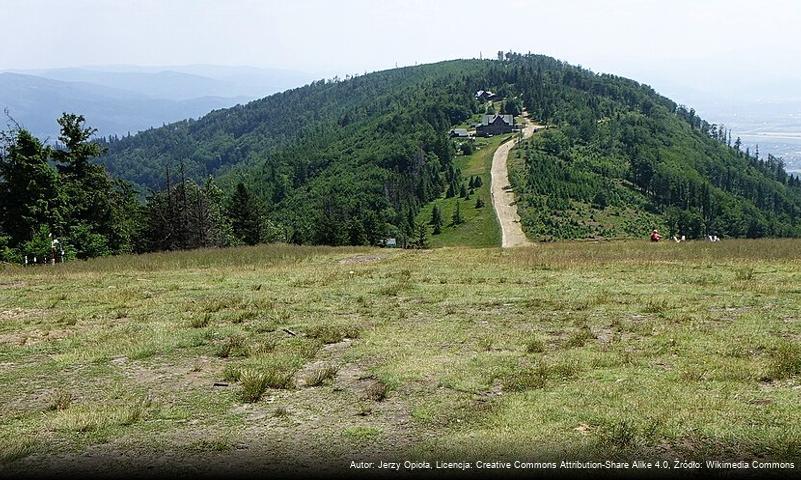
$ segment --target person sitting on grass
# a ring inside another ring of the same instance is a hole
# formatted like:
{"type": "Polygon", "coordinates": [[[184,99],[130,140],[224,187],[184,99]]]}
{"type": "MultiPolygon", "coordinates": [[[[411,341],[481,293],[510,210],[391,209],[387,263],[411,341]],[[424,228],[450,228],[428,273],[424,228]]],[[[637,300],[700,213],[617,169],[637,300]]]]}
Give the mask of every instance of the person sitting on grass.
{"type": "Polygon", "coordinates": [[[650,239],[653,242],[659,242],[661,239],[662,238],[657,229],[655,229],[651,232],[650,239]]]}

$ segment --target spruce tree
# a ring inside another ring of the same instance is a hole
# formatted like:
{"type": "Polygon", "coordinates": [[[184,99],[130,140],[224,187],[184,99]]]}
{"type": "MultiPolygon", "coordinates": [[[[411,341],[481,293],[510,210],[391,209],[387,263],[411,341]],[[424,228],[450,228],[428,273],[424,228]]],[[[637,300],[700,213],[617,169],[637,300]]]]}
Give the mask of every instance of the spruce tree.
{"type": "Polygon", "coordinates": [[[429,244],[428,231],[427,226],[422,221],[416,225],[416,235],[415,244],[416,248],[424,249],[429,248],[429,244]]]}
{"type": "Polygon", "coordinates": [[[461,213],[460,206],[460,202],[456,201],[456,207],[453,213],[452,218],[452,224],[454,225],[458,225],[464,223],[464,219],[461,213]]]}
{"type": "Polygon", "coordinates": [[[446,198],[451,198],[456,196],[456,192],[457,190],[456,185],[454,181],[451,181],[449,185],[448,189],[446,193],[446,198]]]}
{"type": "Polygon", "coordinates": [[[435,205],[432,211],[432,217],[430,223],[433,227],[433,234],[437,235],[441,233],[441,230],[443,223],[441,211],[438,205],[435,205]]]}
{"type": "Polygon", "coordinates": [[[0,159],[0,227],[11,239],[11,245],[15,246],[32,239],[41,226],[49,226],[58,233],[63,224],[64,199],[57,172],[48,163],[50,149],[44,145],[29,132],[23,129],[10,132],[3,132],[0,138],[2,145],[0,159]]]}
{"type": "Polygon", "coordinates": [[[250,192],[243,182],[239,182],[229,200],[227,211],[228,215],[231,219],[234,235],[243,242],[249,245],[254,245],[260,242],[261,234],[261,225],[262,221],[261,208],[258,201],[250,192]]]}

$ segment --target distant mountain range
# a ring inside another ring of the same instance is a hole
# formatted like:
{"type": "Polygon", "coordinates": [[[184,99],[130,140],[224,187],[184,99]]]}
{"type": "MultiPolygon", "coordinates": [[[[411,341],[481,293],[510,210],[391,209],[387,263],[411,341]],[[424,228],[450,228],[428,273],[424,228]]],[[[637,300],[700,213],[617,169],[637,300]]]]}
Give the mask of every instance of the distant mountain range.
{"type": "Polygon", "coordinates": [[[216,109],[232,106],[307,83],[315,78],[311,74],[273,69],[195,65],[197,66],[153,67],[120,66],[0,72],[0,109],[5,109],[13,119],[40,137],[54,139],[57,135],[56,118],[63,112],[79,113],[85,116],[88,124],[98,129],[100,135],[125,135],[187,118],[196,118],[216,109]]]}

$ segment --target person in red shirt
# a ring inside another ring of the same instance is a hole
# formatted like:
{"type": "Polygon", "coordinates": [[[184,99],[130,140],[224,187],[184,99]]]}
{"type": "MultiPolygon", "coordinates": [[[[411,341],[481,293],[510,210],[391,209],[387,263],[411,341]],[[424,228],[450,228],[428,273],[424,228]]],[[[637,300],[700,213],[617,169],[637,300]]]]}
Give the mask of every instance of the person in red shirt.
{"type": "Polygon", "coordinates": [[[661,236],[658,231],[659,230],[654,229],[651,234],[650,236],[650,240],[653,242],[657,242],[661,240],[662,237],[661,236]]]}

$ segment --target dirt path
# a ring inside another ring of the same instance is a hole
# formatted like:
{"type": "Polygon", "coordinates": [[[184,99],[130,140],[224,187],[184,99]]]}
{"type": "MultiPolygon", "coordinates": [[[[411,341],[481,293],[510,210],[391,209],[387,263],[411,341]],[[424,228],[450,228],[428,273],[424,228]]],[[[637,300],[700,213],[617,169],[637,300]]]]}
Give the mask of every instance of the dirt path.
{"type": "MultiPolygon", "coordinates": [[[[508,176],[507,161],[510,150],[518,143],[516,137],[499,146],[494,155],[491,170],[491,193],[494,208],[502,230],[502,248],[525,246],[533,244],[526,237],[520,225],[520,220],[514,200],[514,194],[511,188],[508,176]]],[[[528,138],[542,126],[532,124],[524,113],[524,120],[523,137],[528,138]]]]}

